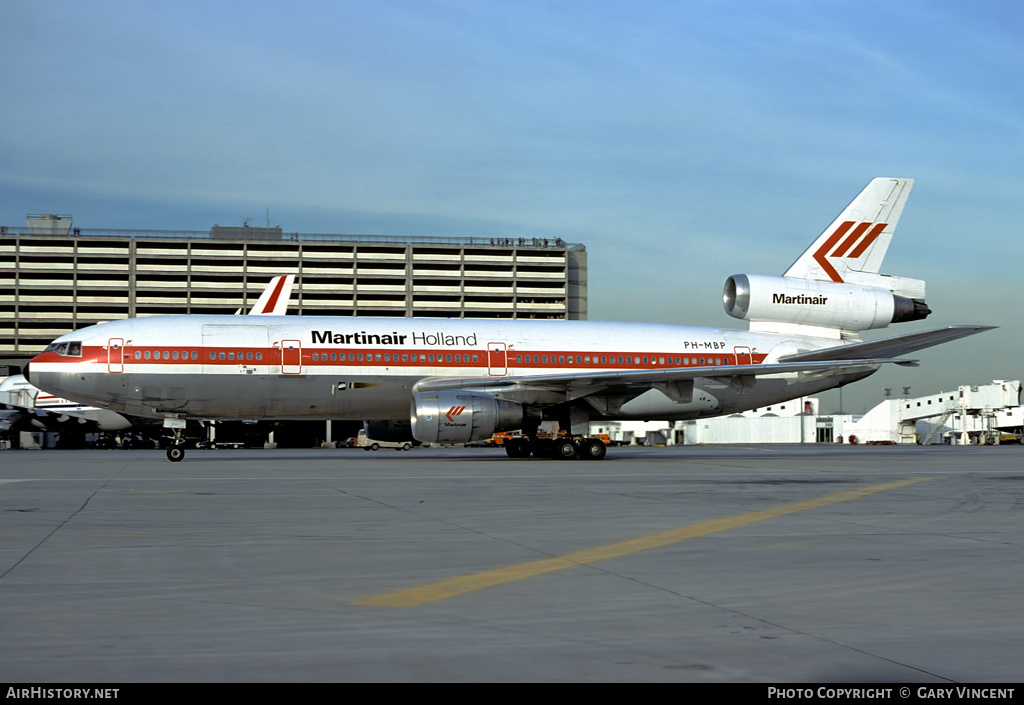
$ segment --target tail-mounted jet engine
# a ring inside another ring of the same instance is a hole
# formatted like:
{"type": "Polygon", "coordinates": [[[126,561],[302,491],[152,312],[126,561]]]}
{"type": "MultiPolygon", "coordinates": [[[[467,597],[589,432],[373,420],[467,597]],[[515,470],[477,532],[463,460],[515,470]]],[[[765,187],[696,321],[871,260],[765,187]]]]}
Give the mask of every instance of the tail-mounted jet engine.
{"type": "Polygon", "coordinates": [[[857,331],[886,327],[891,323],[920,320],[932,313],[923,300],[907,298],[880,287],[763,275],[738,274],[728,278],[724,287],[723,302],[727,313],[736,318],[756,322],[780,322],[857,331]]]}
{"type": "Polygon", "coordinates": [[[495,431],[522,429],[524,417],[524,409],[520,404],[500,399],[488,394],[451,391],[432,393],[422,393],[414,395],[411,407],[412,436],[422,443],[466,443],[489,438],[495,431]]]}

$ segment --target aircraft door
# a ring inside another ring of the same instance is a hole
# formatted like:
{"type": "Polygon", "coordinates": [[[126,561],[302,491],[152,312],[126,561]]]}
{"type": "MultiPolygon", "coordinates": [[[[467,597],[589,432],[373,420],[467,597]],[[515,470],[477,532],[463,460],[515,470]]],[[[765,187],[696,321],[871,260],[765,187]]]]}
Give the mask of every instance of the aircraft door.
{"type": "Polygon", "coordinates": [[[301,343],[297,340],[282,340],[280,348],[281,350],[281,374],[301,374],[302,370],[301,355],[301,343]]]}
{"type": "Polygon", "coordinates": [[[507,353],[506,344],[501,342],[492,342],[488,344],[488,372],[490,376],[505,376],[507,373],[507,353]]]}
{"type": "Polygon", "coordinates": [[[124,350],[123,339],[119,338],[109,339],[107,348],[108,364],[108,372],[113,373],[122,373],[124,368],[124,350]]]}
{"type": "Polygon", "coordinates": [[[750,348],[746,346],[734,346],[734,352],[736,359],[736,364],[741,365],[752,364],[752,357],[750,348]]]}

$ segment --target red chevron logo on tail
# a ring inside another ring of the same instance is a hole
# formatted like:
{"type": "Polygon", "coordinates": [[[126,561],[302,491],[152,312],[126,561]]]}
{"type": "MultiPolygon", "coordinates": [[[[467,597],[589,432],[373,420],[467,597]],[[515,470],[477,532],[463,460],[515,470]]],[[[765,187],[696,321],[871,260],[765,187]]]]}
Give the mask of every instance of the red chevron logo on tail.
{"type": "Polygon", "coordinates": [[[834,282],[843,283],[844,281],[840,275],[828,260],[828,257],[855,259],[861,257],[883,230],[887,227],[888,223],[880,223],[845,221],[836,230],[812,256],[834,282]]]}

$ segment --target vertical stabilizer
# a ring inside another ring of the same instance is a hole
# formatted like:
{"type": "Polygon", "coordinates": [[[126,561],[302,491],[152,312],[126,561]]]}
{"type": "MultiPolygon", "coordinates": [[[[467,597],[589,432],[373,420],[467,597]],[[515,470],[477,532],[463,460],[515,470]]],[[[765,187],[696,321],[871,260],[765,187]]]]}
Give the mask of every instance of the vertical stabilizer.
{"type": "Polygon", "coordinates": [[[294,281],[295,275],[276,276],[265,289],[257,302],[249,312],[249,315],[285,315],[287,310],[294,281]]]}
{"type": "Polygon", "coordinates": [[[913,179],[887,178],[874,178],[863,190],[796,261],[785,273],[785,277],[841,283],[863,280],[858,274],[878,274],[895,229],[913,184],[913,179]]]}

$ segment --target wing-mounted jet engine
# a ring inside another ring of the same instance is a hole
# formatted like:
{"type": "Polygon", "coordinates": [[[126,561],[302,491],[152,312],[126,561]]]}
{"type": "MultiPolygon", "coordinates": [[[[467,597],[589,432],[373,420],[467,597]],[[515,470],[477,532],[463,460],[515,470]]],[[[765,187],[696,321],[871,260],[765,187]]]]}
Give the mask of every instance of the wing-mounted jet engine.
{"type": "Polygon", "coordinates": [[[467,443],[488,438],[497,431],[521,429],[529,415],[522,405],[487,394],[474,392],[441,391],[414,394],[410,412],[413,437],[424,443],[467,443]]]}

